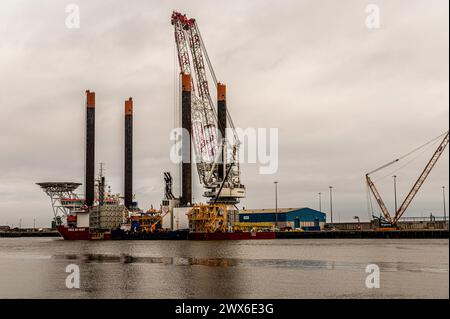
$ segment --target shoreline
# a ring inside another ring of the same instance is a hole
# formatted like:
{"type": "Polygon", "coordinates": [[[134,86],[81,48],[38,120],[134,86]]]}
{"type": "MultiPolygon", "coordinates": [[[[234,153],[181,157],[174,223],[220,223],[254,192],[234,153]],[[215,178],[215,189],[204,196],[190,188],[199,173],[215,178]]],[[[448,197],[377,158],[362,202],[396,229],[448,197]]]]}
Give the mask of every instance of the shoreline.
{"type": "MultiPolygon", "coordinates": [[[[449,230],[441,229],[430,230],[429,228],[424,230],[402,230],[380,231],[367,230],[355,231],[340,230],[328,231],[315,231],[293,232],[276,232],[275,239],[301,239],[303,238],[308,239],[312,238],[317,239],[340,239],[338,238],[347,239],[354,239],[358,238],[365,239],[390,238],[407,238],[414,239],[412,238],[431,239],[449,239],[449,230]]],[[[38,231],[34,232],[26,231],[11,231],[7,232],[0,232],[0,238],[40,237],[62,237],[57,231],[38,231]]],[[[152,240],[151,238],[146,240],[152,240]]],[[[157,240],[155,237],[153,240],[157,240]]]]}

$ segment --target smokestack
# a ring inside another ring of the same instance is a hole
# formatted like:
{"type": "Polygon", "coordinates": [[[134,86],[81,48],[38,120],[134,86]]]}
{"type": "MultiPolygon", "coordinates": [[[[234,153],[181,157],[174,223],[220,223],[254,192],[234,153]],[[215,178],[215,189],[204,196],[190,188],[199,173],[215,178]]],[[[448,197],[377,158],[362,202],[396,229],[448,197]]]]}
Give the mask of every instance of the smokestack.
{"type": "MultiPolygon", "coordinates": [[[[217,95],[218,101],[217,105],[218,127],[223,144],[225,142],[226,134],[227,121],[226,114],[227,116],[226,101],[226,85],[219,83],[217,85],[217,95]]],[[[223,181],[225,175],[224,170],[225,154],[224,150],[224,146],[222,146],[221,151],[221,155],[219,160],[218,169],[218,180],[223,181]]]]}
{"type": "Polygon", "coordinates": [[[95,165],[95,92],[91,92],[88,90],[86,90],[86,111],[87,109],[86,118],[86,148],[85,181],[85,204],[90,207],[94,205],[94,193],[95,165]]]}
{"type": "Polygon", "coordinates": [[[192,134],[191,113],[191,76],[187,74],[181,74],[182,80],[182,127],[183,131],[182,142],[182,188],[181,205],[187,205],[188,203],[192,203],[192,176],[191,149],[191,141],[190,139],[192,134]],[[183,133],[188,132],[188,135],[183,133]]]}
{"type": "Polygon", "coordinates": [[[132,197],[133,192],[132,185],[133,185],[132,181],[133,173],[132,175],[133,165],[133,127],[133,102],[131,97],[125,101],[125,154],[124,169],[125,173],[124,180],[124,200],[125,206],[129,209],[131,209],[133,201],[132,197]]]}

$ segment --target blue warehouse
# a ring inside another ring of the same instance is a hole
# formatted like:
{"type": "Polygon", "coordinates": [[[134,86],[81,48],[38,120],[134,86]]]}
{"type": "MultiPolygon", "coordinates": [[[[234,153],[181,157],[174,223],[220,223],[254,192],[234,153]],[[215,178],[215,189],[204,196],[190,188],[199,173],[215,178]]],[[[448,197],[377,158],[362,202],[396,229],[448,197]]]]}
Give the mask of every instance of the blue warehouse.
{"type": "Polygon", "coordinates": [[[239,223],[272,223],[275,228],[301,229],[306,231],[319,230],[324,228],[326,220],[326,214],[322,212],[306,207],[300,208],[279,208],[276,213],[274,209],[259,209],[239,210],[239,223]]]}

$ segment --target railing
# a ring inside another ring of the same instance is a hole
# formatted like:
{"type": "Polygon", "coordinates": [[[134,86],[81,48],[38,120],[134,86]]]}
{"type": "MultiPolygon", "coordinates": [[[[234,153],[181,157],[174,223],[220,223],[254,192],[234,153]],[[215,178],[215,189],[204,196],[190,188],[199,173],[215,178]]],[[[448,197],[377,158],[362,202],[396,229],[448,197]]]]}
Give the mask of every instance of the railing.
{"type": "Polygon", "coordinates": [[[446,216],[444,220],[444,216],[440,216],[428,215],[429,216],[413,217],[403,217],[399,219],[399,222],[419,222],[424,221],[422,222],[439,221],[448,221],[450,217],[446,216]]]}

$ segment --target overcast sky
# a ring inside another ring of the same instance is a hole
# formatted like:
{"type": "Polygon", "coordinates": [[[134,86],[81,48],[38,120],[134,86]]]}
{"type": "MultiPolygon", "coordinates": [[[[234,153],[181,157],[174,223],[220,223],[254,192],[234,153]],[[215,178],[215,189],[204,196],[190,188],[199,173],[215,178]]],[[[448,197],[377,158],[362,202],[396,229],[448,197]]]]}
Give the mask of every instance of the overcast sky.
{"type": "MultiPolygon", "coordinates": [[[[333,201],[334,220],[351,220],[356,214],[366,221],[368,215],[364,174],[432,139],[448,129],[449,103],[448,1],[373,0],[369,1],[118,1],[2,0],[0,7],[0,224],[18,224],[21,217],[23,226],[31,226],[35,217],[38,225],[48,226],[52,217],[50,201],[34,183],[40,181],[84,181],[85,89],[96,91],[96,162],[106,162],[107,179],[114,192],[123,192],[123,101],[131,95],[134,99],[134,188],[140,207],[158,206],[163,195],[163,171],[171,171],[177,180],[178,169],[169,159],[170,146],[169,133],[175,122],[174,100],[178,70],[170,14],[175,9],[196,18],[219,80],[227,84],[228,106],[236,127],[279,128],[279,169],[275,175],[260,175],[257,164],[242,165],[242,181],[247,187],[247,197],[240,206],[251,208],[274,207],[274,180],[279,181],[279,207],[318,206],[318,192],[322,192],[322,210],[329,211],[328,185],[334,186],[333,201]],[[372,30],[366,27],[366,7],[371,2],[380,7],[381,28],[372,30]],[[80,7],[80,29],[65,28],[66,6],[72,2],[80,7]]],[[[449,174],[447,149],[408,210],[405,216],[442,215],[442,185],[448,186],[449,174]]],[[[435,149],[429,148],[408,165],[397,171],[399,196],[402,200],[435,149]]],[[[406,162],[380,172],[374,178],[388,206],[393,207],[392,172],[406,162]]],[[[198,182],[195,186],[195,199],[200,200],[202,190],[198,182]]]]}

